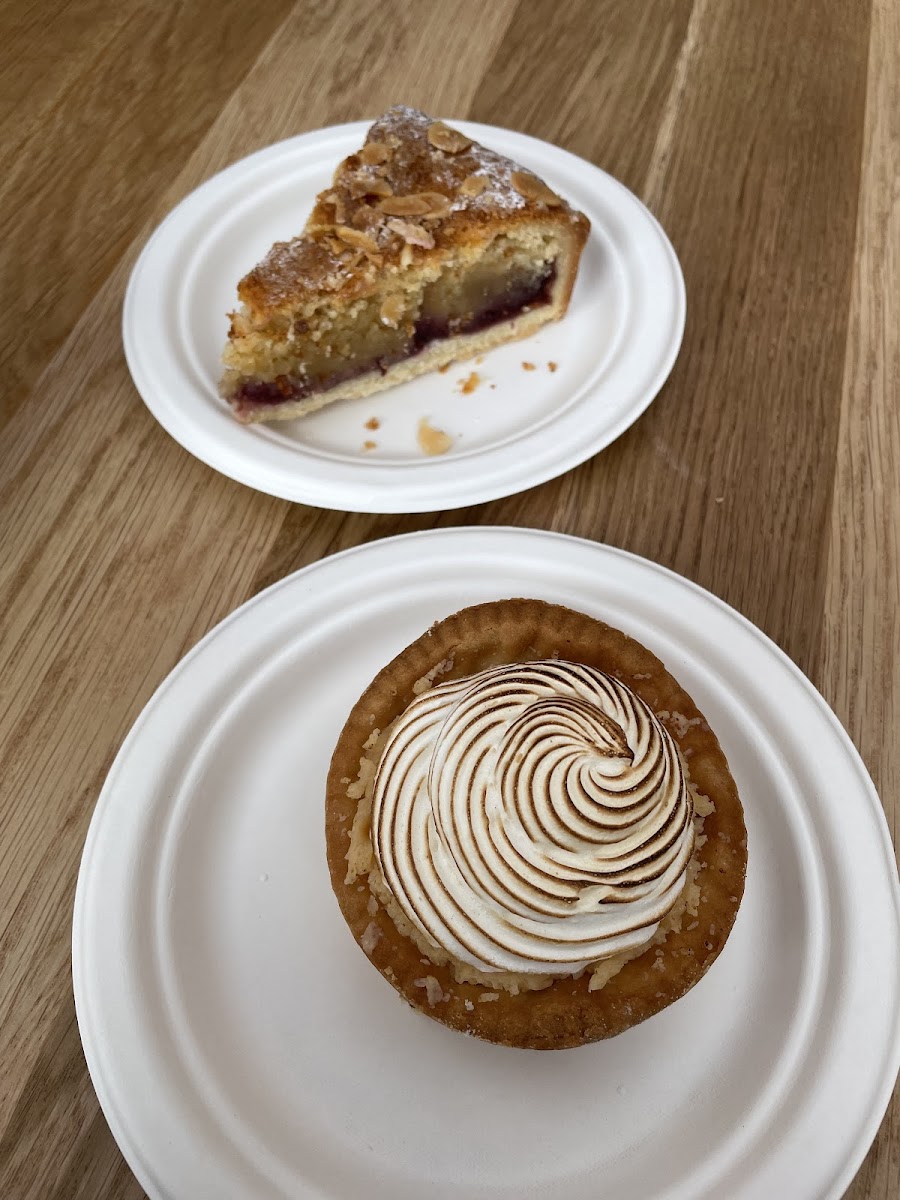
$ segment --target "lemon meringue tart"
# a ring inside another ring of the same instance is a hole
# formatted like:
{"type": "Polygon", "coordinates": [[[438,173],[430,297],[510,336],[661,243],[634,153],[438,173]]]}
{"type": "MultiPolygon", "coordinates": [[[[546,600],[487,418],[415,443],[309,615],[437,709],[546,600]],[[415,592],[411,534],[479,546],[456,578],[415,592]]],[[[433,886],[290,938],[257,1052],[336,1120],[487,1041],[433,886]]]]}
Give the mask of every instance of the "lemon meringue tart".
{"type": "Polygon", "coordinates": [[[395,106],[373,124],[361,149],[338,165],[331,186],[318,196],[302,236],[276,246],[238,285],[239,309],[232,313],[221,390],[239,420],[246,423],[300,417],[336,400],[365,396],[530,333],[565,314],[590,222],[533,173],[417,110],[395,106]]]}
{"type": "Polygon", "coordinates": [[[381,671],[353,707],[334,751],[326,788],[326,842],[331,881],[344,917],[369,961],[413,1007],[450,1027],[493,1042],[535,1050],[571,1047],[619,1034],[677,1001],[704,975],[726,944],[743,894],[747,855],[746,831],[738,792],[717,739],[695,704],[654,654],[626,634],[582,613],[537,600],[511,599],[469,607],[432,626],[381,671]]]}

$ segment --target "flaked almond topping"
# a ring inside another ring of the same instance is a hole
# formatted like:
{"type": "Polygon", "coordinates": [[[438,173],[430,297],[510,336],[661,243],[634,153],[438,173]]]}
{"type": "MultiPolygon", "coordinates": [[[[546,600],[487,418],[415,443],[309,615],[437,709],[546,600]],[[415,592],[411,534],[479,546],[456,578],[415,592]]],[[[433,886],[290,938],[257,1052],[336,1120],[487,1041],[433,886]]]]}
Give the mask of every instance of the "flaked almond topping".
{"type": "Polygon", "coordinates": [[[403,299],[399,294],[385,296],[380,311],[380,319],[382,323],[396,329],[405,310],[403,299]]]}
{"type": "Polygon", "coordinates": [[[378,207],[381,212],[391,216],[420,216],[429,212],[429,202],[421,195],[405,195],[403,196],[392,196],[379,201],[378,207]]]}
{"type": "Polygon", "coordinates": [[[344,224],[347,218],[346,209],[343,199],[337,194],[333,192],[322,197],[323,202],[333,205],[334,209],[334,218],[335,224],[344,224]]]}
{"type": "Polygon", "coordinates": [[[387,222],[387,228],[402,237],[407,244],[429,249],[433,248],[435,244],[433,235],[420,225],[396,219],[392,219],[387,222]]]}
{"type": "Polygon", "coordinates": [[[401,268],[406,269],[413,263],[414,257],[413,251],[411,245],[405,243],[401,249],[400,260],[400,264],[401,268]]]}
{"type": "Polygon", "coordinates": [[[378,254],[378,244],[367,232],[344,225],[337,225],[334,232],[342,242],[359,249],[369,254],[378,254]]]}
{"type": "Polygon", "coordinates": [[[441,193],[435,192],[426,192],[422,193],[418,193],[417,197],[427,203],[428,207],[426,214],[429,218],[441,218],[445,217],[450,213],[452,205],[450,199],[441,193]]]}
{"type": "Polygon", "coordinates": [[[365,143],[358,155],[361,162],[367,165],[376,165],[384,163],[390,160],[393,154],[393,148],[383,143],[375,141],[365,143]]]}
{"type": "Polygon", "coordinates": [[[515,171],[511,173],[510,180],[516,191],[525,198],[531,200],[542,203],[550,207],[561,206],[562,200],[539,178],[529,173],[521,171],[515,171]]]}
{"type": "Polygon", "coordinates": [[[447,126],[442,122],[437,121],[428,126],[427,139],[431,146],[450,154],[457,154],[472,145],[472,141],[460,132],[447,126]]]}
{"type": "Polygon", "coordinates": [[[378,177],[371,177],[363,178],[358,177],[351,179],[349,185],[350,194],[355,200],[367,196],[389,197],[394,193],[390,184],[386,179],[378,177]]]}
{"type": "Polygon", "coordinates": [[[462,181],[459,190],[461,194],[467,197],[474,197],[480,195],[487,187],[489,182],[486,176],[471,175],[462,181]]]}

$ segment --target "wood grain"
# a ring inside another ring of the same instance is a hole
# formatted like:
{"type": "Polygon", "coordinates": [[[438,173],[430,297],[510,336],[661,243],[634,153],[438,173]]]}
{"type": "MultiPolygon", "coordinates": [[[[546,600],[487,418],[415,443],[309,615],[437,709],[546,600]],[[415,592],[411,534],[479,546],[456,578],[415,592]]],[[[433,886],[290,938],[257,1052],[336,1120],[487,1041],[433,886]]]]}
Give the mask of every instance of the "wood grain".
{"type": "MultiPolygon", "coordinates": [[[[671,0],[569,0],[449,0],[411,5],[400,0],[155,4],[0,0],[0,266],[6,300],[0,322],[0,726],[0,1194],[7,1200],[129,1200],[142,1194],[111,1140],[85,1069],[74,1019],[69,968],[71,906],[81,847],[100,784],[127,729],[158,683],[204,632],[262,586],[327,553],[401,531],[439,525],[503,523],[563,530],[641,552],[704,584],[757,622],[809,673],[849,729],[879,787],[895,840],[900,809],[900,552],[896,543],[900,504],[900,18],[893,0],[671,0]],[[544,486],[483,506],[441,514],[380,517],[318,511],[266,497],[216,475],[167,438],[138,399],[124,365],[119,332],[122,293],[133,261],[155,221],[210,173],[257,147],[308,128],[372,115],[396,101],[524,130],[560,143],[612,172],[645,198],[674,240],[688,281],[689,315],[682,355],[658,400],[633,428],[593,461],[544,486]]],[[[893,1200],[900,1191],[900,1105],[895,1103],[849,1195],[854,1200],[893,1200]]]]}

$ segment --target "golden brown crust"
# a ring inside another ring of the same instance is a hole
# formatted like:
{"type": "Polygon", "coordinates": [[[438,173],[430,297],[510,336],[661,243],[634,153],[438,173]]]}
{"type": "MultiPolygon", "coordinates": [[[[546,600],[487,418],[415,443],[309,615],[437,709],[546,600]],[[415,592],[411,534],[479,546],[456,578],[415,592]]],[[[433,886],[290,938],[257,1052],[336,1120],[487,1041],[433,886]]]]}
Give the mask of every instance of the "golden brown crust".
{"type": "Polygon", "coordinates": [[[696,984],[721,951],[734,922],[743,891],[746,866],[746,833],[740,801],[720,745],[693,701],[650,651],[618,630],[576,611],[536,600],[511,599],[468,607],[431,627],[380,672],[353,707],[335,749],[327,781],[326,810],[327,855],[333,888],[350,929],[373,963],[413,1007],[451,1027],[497,1043],[532,1049],[564,1048],[614,1036],[667,1007],[696,984]],[[679,746],[696,789],[711,799],[716,807],[703,824],[707,840],[700,851],[700,904],[697,918],[630,962],[599,991],[588,991],[588,978],[558,980],[545,990],[513,994],[499,990],[485,1003],[483,986],[457,983],[449,967],[423,962],[420,948],[401,934],[382,908],[375,911],[365,880],[346,883],[349,834],[359,801],[349,798],[347,782],[356,778],[365,743],[374,729],[384,729],[414,698],[413,685],[441,662],[451,662],[439,680],[459,678],[500,663],[546,659],[554,657],[594,666],[622,680],[656,712],[679,746]]]}
{"type": "Polygon", "coordinates": [[[348,300],[375,292],[382,267],[400,264],[405,251],[417,264],[440,258],[449,251],[487,241],[501,222],[505,229],[539,219],[542,223],[571,231],[577,244],[575,263],[589,231],[588,219],[550,191],[545,184],[511,160],[473,142],[453,153],[436,146],[428,131],[448,128],[417,110],[395,106],[371,126],[363,150],[347,158],[337,168],[331,188],[320,194],[302,236],[274,246],[265,259],[240,282],[237,292],[255,324],[298,306],[312,295],[325,292],[348,300]],[[397,200],[419,199],[418,210],[404,214],[383,210],[402,208],[397,200]],[[404,225],[425,234],[419,243],[404,225]],[[479,180],[477,192],[469,180],[479,180]],[[389,196],[377,194],[389,187],[389,196]]]}

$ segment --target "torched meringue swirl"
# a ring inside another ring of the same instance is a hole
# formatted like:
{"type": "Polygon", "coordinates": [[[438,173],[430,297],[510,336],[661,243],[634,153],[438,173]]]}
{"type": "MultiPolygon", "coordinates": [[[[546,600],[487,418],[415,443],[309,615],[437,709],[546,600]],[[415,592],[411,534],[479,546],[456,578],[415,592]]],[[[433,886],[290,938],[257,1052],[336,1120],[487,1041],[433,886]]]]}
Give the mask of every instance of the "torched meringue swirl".
{"type": "Polygon", "coordinates": [[[681,893],[693,847],[693,807],[676,746],[651,709],[622,683],[596,669],[562,660],[505,665],[435,687],[414,700],[399,718],[385,746],[374,784],[372,840],[384,880],[403,912],[431,943],[482,971],[568,975],[610,955],[633,949],[650,939],[681,893]]]}

